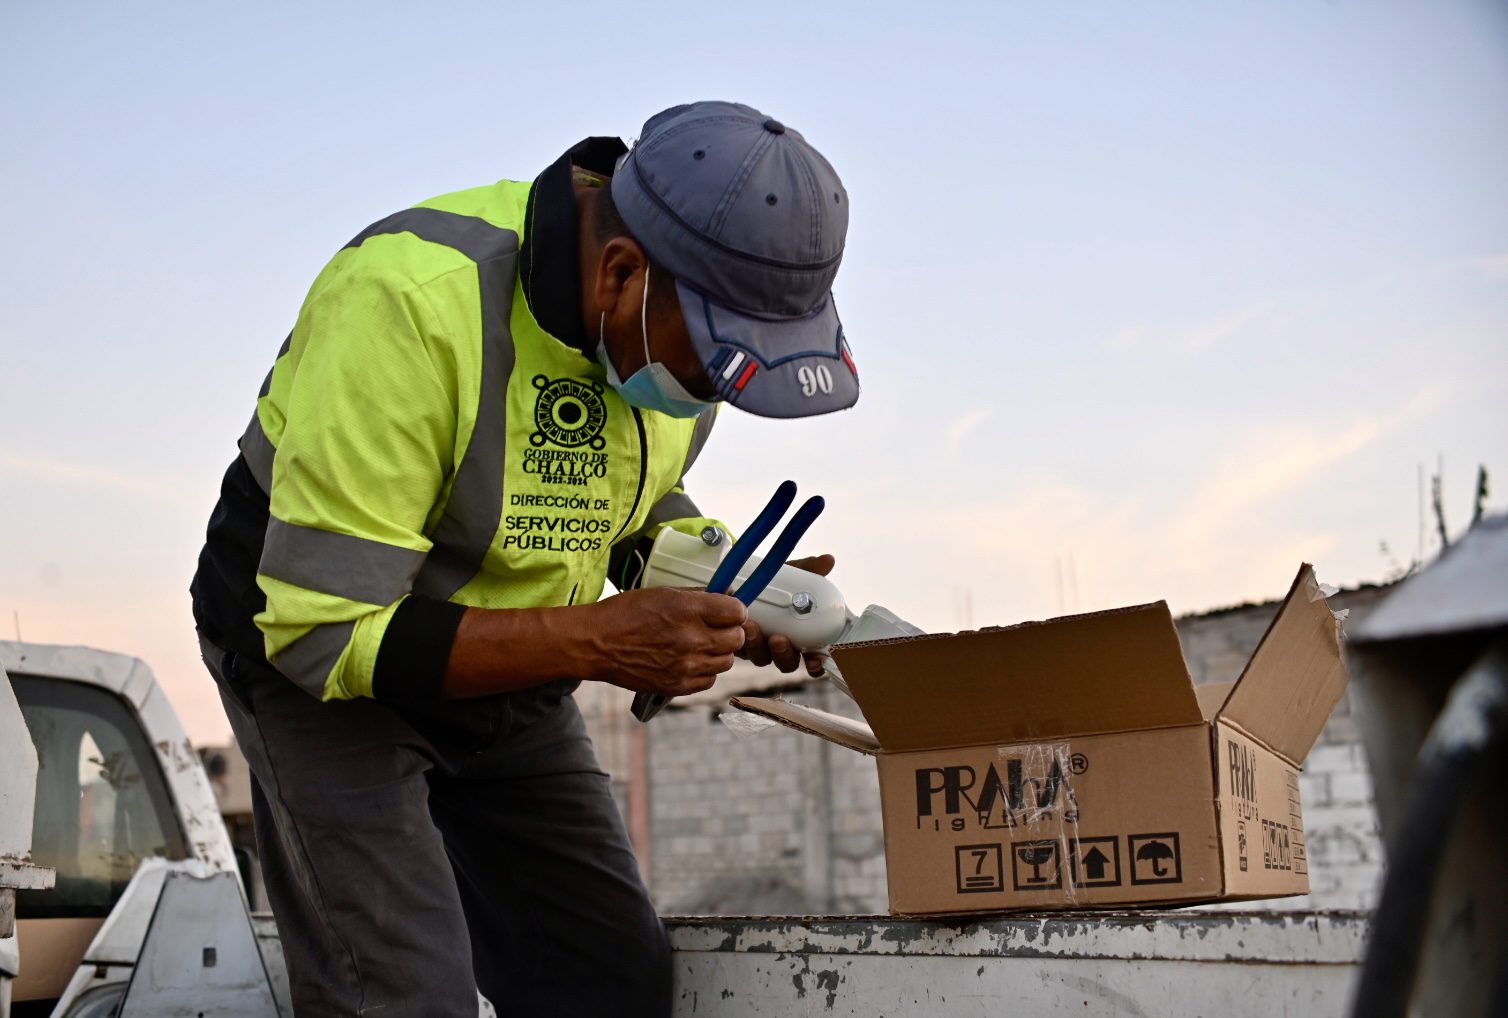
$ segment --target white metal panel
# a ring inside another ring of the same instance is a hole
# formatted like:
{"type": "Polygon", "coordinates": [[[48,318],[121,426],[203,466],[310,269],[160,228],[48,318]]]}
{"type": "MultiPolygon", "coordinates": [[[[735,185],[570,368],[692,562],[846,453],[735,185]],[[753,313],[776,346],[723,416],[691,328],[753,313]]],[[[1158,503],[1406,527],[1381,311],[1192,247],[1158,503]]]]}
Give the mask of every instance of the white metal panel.
{"type": "Polygon", "coordinates": [[[55,870],[32,863],[31,853],[38,758],[27,726],[4,668],[0,665],[0,962],[11,975],[16,971],[15,910],[17,889],[45,889],[54,885],[55,870]]]}
{"type": "Polygon", "coordinates": [[[0,886],[15,888],[51,887],[51,871],[31,864],[31,845],[38,759],[30,734],[4,667],[0,665],[0,886]]]}
{"type": "MultiPolygon", "coordinates": [[[[0,978],[13,977],[19,973],[19,957],[16,938],[12,936],[0,937],[0,978]]],[[[1,1016],[5,1012],[0,1012],[1,1016]]]]}
{"type": "Polygon", "coordinates": [[[851,1018],[998,1018],[1003,1015],[1071,1014],[1091,1018],[1154,1016],[1158,1018],[1272,1018],[1275,1014],[1322,1018],[1345,1015],[1352,971],[1338,967],[1243,964],[1197,965],[1190,962],[1011,958],[987,960],[937,956],[902,958],[867,955],[832,958],[796,955],[725,957],[714,966],[677,954],[675,1018],[793,1018],[818,1015],[851,1018]]]}
{"type": "Polygon", "coordinates": [[[846,920],[669,920],[676,979],[675,1015],[702,1018],[744,1018],[811,1015],[902,1018],[981,1018],[1009,1013],[1036,1014],[1195,1016],[1343,1015],[1366,933],[1366,920],[1358,913],[1131,913],[1031,916],[967,923],[868,919],[846,920]]]}
{"type": "Polygon", "coordinates": [[[170,703],[153,678],[138,707],[140,719],[153,746],[175,802],[191,852],[214,870],[233,872],[239,877],[228,832],[219,811],[207,773],[170,703]]]}
{"type": "Polygon", "coordinates": [[[87,992],[107,984],[127,982],[138,956],[158,902],[164,881],[170,872],[182,872],[199,877],[208,876],[211,871],[200,859],[171,861],[153,857],[142,861],[113,909],[98,930],[59,1000],[58,1013],[66,1013],[67,1007],[87,992]]]}
{"type": "Polygon", "coordinates": [[[138,666],[145,667],[139,660],[128,655],[76,646],[34,644],[0,640],[0,666],[10,672],[82,681],[108,689],[118,695],[123,695],[138,666]]]}
{"type": "Polygon", "coordinates": [[[704,952],[853,954],[986,957],[1008,956],[1215,961],[1237,958],[1284,964],[1352,964],[1360,959],[1366,930],[1366,915],[1358,912],[1206,911],[1087,912],[1031,913],[989,920],[910,920],[887,917],[822,918],[669,918],[674,950],[704,952]]]}
{"type": "Polygon", "coordinates": [[[181,872],[169,872],[166,878],[119,1013],[124,1018],[202,1018],[210,1014],[232,1018],[277,1018],[277,1007],[237,883],[231,874],[223,873],[200,878],[181,872]]]}
{"type": "Polygon", "coordinates": [[[101,926],[83,957],[81,965],[112,964],[134,964],[153,916],[165,880],[170,873],[182,873],[198,878],[208,877],[212,871],[199,860],[170,861],[155,857],[143,860],[114,908],[101,926]]]}

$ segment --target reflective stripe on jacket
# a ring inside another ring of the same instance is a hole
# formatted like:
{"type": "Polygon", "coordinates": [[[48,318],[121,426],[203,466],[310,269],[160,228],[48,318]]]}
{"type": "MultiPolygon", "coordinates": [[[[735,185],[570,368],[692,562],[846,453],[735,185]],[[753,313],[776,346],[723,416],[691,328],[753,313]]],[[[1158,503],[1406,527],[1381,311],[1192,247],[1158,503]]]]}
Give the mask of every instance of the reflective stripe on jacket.
{"type": "Polygon", "coordinates": [[[240,449],[270,501],[270,517],[257,577],[267,607],[255,617],[269,661],[306,691],[324,699],[370,696],[378,649],[397,605],[413,593],[470,606],[513,608],[590,603],[601,596],[613,547],[672,525],[695,533],[707,524],[680,484],[711,429],[715,411],[689,421],[631,408],[605,383],[601,367],[539,327],[520,291],[517,266],[530,183],[505,182],[443,196],[386,218],[357,236],[319,274],[265,385],[240,449]]]}

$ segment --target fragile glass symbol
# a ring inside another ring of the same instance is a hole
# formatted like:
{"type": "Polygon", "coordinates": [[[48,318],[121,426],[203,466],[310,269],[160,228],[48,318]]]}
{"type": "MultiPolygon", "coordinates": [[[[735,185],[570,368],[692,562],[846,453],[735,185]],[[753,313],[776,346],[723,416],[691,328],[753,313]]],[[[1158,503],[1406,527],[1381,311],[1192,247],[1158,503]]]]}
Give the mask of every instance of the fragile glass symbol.
{"type": "Polygon", "coordinates": [[[1017,849],[1017,854],[1021,861],[1032,867],[1032,875],[1028,878],[1027,883],[1045,883],[1049,878],[1041,874],[1041,867],[1055,858],[1056,852],[1055,847],[1051,845],[1029,846],[1017,849]]]}

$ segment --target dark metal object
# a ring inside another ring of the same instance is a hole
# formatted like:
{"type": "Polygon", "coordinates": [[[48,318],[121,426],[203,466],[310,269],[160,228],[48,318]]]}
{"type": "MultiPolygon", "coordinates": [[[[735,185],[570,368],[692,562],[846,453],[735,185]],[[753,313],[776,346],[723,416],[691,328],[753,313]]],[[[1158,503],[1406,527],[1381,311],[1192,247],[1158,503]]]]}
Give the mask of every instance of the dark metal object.
{"type": "Polygon", "coordinates": [[[1425,571],[1408,580],[1353,633],[1348,651],[1361,725],[1374,778],[1379,815],[1389,852],[1389,872],[1374,923],[1374,934],[1353,1005],[1353,1014],[1368,1018],[1409,1013],[1470,1016],[1500,1014],[1505,1004],[1502,971],[1508,934],[1508,881],[1501,862],[1508,834],[1500,783],[1508,762],[1508,516],[1483,520],[1425,571]]]}

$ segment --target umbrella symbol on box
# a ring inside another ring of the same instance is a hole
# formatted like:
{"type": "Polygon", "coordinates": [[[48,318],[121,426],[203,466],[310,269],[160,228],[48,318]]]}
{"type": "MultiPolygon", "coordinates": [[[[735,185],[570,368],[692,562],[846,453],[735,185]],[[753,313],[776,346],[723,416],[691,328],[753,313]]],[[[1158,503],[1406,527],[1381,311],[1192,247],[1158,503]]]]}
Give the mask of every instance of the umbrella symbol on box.
{"type": "Polygon", "coordinates": [[[1136,858],[1143,861],[1151,860],[1153,876],[1162,877],[1167,876],[1170,870],[1164,865],[1165,861],[1174,859],[1174,854],[1171,848],[1165,843],[1158,841],[1154,841],[1146,844],[1137,851],[1136,858]]]}
{"type": "Polygon", "coordinates": [[[1154,834],[1130,835],[1127,840],[1132,862],[1132,884],[1163,883],[1177,883],[1182,881],[1179,837],[1176,832],[1154,834]]]}

